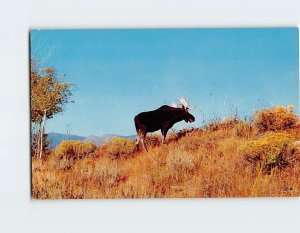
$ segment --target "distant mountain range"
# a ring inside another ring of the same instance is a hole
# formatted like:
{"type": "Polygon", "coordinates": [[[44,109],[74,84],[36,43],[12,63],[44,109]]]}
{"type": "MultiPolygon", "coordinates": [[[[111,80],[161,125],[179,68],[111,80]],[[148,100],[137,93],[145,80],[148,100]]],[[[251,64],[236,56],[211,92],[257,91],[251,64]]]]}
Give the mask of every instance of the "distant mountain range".
{"type": "Polygon", "coordinates": [[[69,141],[73,140],[80,141],[92,142],[98,146],[102,145],[106,143],[110,140],[115,137],[119,137],[129,139],[134,139],[135,137],[134,135],[130,136],[124,136],[112,134],[106,134],[101,136],[97,136],[93,135],[86,137],[75,135],[70,135],[52,132],[51,132],[47,134],[47,135],[50,142],[50,149],[54,149],[61,141],[69,141]]]}

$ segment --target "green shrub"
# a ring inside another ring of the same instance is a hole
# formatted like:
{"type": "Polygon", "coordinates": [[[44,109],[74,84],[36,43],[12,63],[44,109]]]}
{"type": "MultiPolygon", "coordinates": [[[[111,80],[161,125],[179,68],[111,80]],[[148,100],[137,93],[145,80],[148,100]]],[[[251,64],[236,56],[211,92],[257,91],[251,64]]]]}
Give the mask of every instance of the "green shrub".
{"type": "Polygon", "coordinates": [[[49,159],[49,162],[54,169],[59,169],[66,170],[71,169],[78,160],[92,155],[96,149],[96,145],[95,144],[90,142],[72,141],[62,141],[56,148],[49,159]]]}
{"type": "Polygon", "coordinates": [[[100,153],[103,153],[113,159],[126,158],[132,157],[137,150],[137,148],[136,143],[132,140],[121,138],[115,137],[117,138],[114,138],[102,147],[100,153]]]}
{"type": "Polygon", "coordinates": [[[291,105],[287,107],[280,107],[282,106],[265,109],[258,111],[254,114],[253,119],[254,124],[258,130],[259,132],[274,131],[284,130],[292,128],[296,126],[298,121],[297,115],[294,112],[294,106],[291,105]]]}
{"type": "Polygon", "coordinates": [[[66,170],[72,168],[76,162],[77,161],[93,154],[96,149],[96,145],[90,142],[72,141],[62,141],[56,148],[53,152],[51,157],[50,158],[50,164],[56,169],[61,169],[66,170]]]}
{"type": "Polygon", "coordinates": [[[68,159],[81,159],[93,153],[96,149],[96,145],[90,142],[74,141],[62,141],[56,148],[54,152],[55,156],[58,157],[62,158],[65,157],[68,159]]]}
{"type": "Polygon", "coordinates": [[[252,130],[251,124],[245,121],[239,121],[234,127],[232,130],[233,131],[233,135],[239,137],[245,137],[249,138],[251,136],[252,130]]]}
{"type": "Polygon", "coordinates": [[[264,135],[258,139],[250,141],[245,144],[239,148],[239,152],[244,157],[247,162],[257,165],[258,164],[264,172],[270,173],[273,168],[277,167],[281,169],[290,165],[294,165],[296,161],[299,157],[299,152],[296,147],[294,143],[294,137],[287,133],[281,133],[269,132],[264,135]]]}

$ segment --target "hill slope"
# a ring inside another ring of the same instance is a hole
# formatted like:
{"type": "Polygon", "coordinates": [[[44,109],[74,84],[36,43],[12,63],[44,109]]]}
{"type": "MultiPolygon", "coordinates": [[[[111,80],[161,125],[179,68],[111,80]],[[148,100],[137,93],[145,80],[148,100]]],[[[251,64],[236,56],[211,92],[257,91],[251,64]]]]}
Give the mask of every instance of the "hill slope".
{"type": "MultiPolygon", "coordinates": [[[[206,129],[195,129],[180,135],[175,133],[168,136],[166,145],[159,144],[159,136],[149,136],[146,142],[149,152],[137,151],[134,141],[123,139],[117,140],[113,143],[108,143],[98,147],[91,157],[86,157],[75,162],[63,160],[54,155],[44,160],[33,158],[32,168],[33,172],[33,197],[37,199],[84,198],[155,198],[170,197],[174,198],[217,197],[258,197],[299,196],[300,190],[300,166],[298,162],[291,166],[282,169],[275,169],[271,175],[263,174],[258,167],[246,161],[238,149],[252,140],[257,140],[256,132],[251,131],[243,136],[237,136],[234,125],[227,124],[223,125],[218,124],[206,129]],[[54,177],[50,179],[46,177],[54,177]]],[[[300,128],[286,132],[295,136],[298,141],[300,138],[300,128]]]]}

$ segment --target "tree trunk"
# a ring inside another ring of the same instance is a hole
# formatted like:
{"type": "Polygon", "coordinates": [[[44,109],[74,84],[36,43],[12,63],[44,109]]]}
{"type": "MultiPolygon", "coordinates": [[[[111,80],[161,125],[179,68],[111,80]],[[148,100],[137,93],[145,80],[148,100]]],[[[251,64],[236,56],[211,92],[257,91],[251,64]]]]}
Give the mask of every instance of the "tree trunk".
{"type": "Polygon", "coordinates": [[[42,120],[40,129],[39,142],[40,143],[39,150],[39,158],[43,157],[42,156],[43,150],[43,140],[44,130],[46,115],[46,110],[44,110],[44,114],[42,120]]]}
{"type": "Polygon", "coordinates": [[[37,157],[39,156],[40,146],[40,137],[41,123],[39,122],[37,126],[37,129],[36,129],[34,138],[35,142],[35,151],[34,155],[37,157]]]}

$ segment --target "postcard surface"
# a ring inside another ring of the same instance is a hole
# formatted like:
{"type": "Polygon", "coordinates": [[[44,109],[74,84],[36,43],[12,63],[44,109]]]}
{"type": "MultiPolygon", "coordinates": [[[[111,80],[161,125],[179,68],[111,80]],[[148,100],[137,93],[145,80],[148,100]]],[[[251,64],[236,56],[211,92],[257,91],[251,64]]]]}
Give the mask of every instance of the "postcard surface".
{"type": "Polygon", "coordinates": [[[83,30],[31,30],[30,35],[30,82],[32,199],[90,199],[113,198],[217,198],[240,197],[283,197],[300,196],[300,149],[298,28],[272,28],[196,29],[135,29],[83,30]]]}

